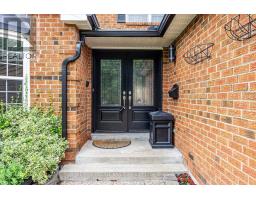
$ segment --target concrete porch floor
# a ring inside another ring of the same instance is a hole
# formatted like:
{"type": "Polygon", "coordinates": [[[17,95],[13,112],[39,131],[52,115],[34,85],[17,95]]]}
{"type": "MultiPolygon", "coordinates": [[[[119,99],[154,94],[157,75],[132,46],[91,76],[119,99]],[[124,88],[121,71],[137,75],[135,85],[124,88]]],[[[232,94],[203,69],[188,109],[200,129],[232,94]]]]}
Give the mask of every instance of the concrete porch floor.
{"type": "Polygon", "coordinates": [[[87,142],[82,148],[76,158],[75,164],[68,164],[63,167],[60,173],[61,184],[127,184],[131,185],[142,184],[154,184],[159,185],[166,184],[170,185],[174,184],[178,184],[175,175],[177,173],[187,172],[187,170],[183,163],[182,155],[176,148],[168,149],[152,149],[148,141],[149,133],[119,133],[114,134],[93,134],[92,139],[118,139],[127,138],[131,139],[131,144],[126,147],[118,149],[102,149],[92,146],[92,140],[87,142]]]}

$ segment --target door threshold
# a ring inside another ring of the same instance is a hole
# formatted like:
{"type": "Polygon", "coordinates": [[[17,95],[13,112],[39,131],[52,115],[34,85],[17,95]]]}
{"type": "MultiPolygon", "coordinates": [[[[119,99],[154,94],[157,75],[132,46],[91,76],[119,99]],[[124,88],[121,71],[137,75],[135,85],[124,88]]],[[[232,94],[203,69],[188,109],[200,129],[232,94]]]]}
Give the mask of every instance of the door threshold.
{"type": "Polygon", "coordinates": [[[137,132],[114,132],[108,131],[110,132],[106,131],[108,132],[100,132],[96,131],[91,134],[128,134],[126,135],[133,134],[140,134],[149,133],[149,131],[137,132]]]}
{"type": "Polygon", "coordinates": [[[125,132],[121,131],[95,131],[91,134],[138,134],[145,133],[149,133],[149,130],[141,131],[133,130],[135,131],[128,131],[130,132],[124,131],[125,132]]]}
{"type": "Polygon", "coordinates": [[[136,139],[149,140],[149,132],[147,132],[141,133],[143,132],[137,133],[132,133],[122,132],[124,133],[118,132],[120,133],[92,133],[92,138],[93,140],[98,139],[129,139],[133,140],[131,139],[136,139]]]}

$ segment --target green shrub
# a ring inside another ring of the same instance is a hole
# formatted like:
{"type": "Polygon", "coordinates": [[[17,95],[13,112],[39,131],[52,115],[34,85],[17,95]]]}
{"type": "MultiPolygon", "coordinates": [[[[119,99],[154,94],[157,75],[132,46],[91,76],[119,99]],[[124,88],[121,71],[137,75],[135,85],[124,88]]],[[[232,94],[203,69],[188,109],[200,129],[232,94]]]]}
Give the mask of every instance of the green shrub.
{"type": "Polygon", "coordinates": [[[8,165],[0,164],[0,185],[8,185],[6,184],[14,185],[21,184],[24,180],[26,176],[24,172],[24,170],[22,166],[18,164],[13,162],[8,165]]]}
{"type": "Polygon", "coordinates": [[[43,133],[51,135],[56,135],[61,136],[61,122],[60,118],[54,115],[52,111],[44,111],[38,108],[32,108],[29,110],[19,106],[10,106],[6,112],[4,112],[0,118],[0,128],[2,129],[2,133],[0,133],[0,137],[4,140],[10,138],[14,138],[20,135],[42,134],[43,133]]]}
{"type": "MultiPolygon", "coordinates": [[[[61,136],[61,122],[60,118],[54,115],[52,111],[43,111],[37,108],[26,109],[22,107],[12,106],[6,110],[8,111],[0,113],[0,138],[2,141],[0,144],[0,162],[7,166],[11,163],[15,163],[19,165],[22,170],[25,179],[32,177],[32,180],[40,184],[45,183],[52,174],[56,171],[58,164],[61,160],[67,147],[67,143],[61,136]]],[[[10,185],[12,183],[7,181],[10,185]]]]}

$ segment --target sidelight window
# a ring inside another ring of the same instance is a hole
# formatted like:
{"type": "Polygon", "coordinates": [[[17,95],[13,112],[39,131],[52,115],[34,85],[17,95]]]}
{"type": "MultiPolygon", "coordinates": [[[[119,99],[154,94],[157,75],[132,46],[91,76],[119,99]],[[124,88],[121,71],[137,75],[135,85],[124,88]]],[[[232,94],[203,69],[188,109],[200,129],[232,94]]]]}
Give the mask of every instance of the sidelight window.
{"type": "Polygon", "coordinates": [[[133,60],[133,105],[136,106],[150,106],[154,105],[153,99],[154,85],[154,75],[153,77],[154,61],[152,60],[133,60]]]}
{"type": "Polygon", "coordinates": [[[121,60],[114,60],[102,59],[101,62],[101,105],[104,106],[120,106],[121,104],[121,60]]]}

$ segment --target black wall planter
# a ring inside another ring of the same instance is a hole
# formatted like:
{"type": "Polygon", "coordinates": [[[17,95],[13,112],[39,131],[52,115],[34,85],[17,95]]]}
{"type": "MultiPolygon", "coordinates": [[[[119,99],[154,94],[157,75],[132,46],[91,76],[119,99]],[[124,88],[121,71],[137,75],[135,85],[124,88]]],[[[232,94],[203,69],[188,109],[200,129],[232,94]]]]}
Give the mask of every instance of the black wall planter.
{"type": "Polygon", "coordinates": [[[185,60],[188,64],[190,64],[194,65],[203,61],[207,59],[211,58],[211,54],[212,48],[214,44],[215,43],[209,43],[205,44],[200,44],[195,46],[185,53],[183,56],[185,60]]]}
{"type": "Polygon", "coordinates": [[[176,100],[179,98],[179,88],[178,84],[174,84],[171,89],[170,89],[168,93],[169,93],[169,97],[171,97],[176,100]]]}
{"type": "Polygon", "coordinates": [[[233,40],[242,41],[250,38],[256,35],[256,19],[254,15],[248,14],[248,15],[241,16],[243,15],[237,15],[230,20],[227,24],[225,24],[224,28],[229,38],[233,40]]]}

